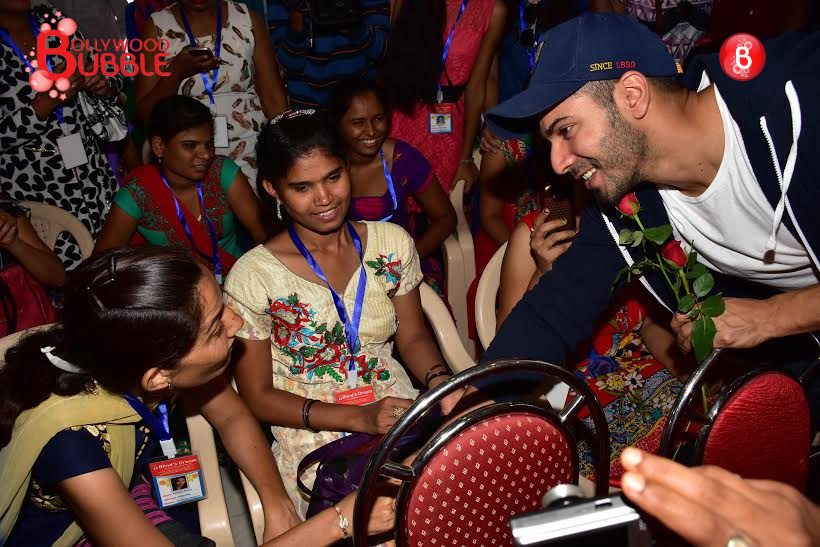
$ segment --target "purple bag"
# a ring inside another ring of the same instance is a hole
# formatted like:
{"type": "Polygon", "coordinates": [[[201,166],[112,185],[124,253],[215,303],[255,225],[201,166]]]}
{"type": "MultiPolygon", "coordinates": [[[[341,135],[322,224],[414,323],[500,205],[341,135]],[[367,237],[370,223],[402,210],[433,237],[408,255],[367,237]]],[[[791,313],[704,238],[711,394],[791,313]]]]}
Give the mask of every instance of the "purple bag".
{"type": "MultiPolygon", "coordinates": [[[[357,490],[365,469],[383,437],[362,433],[353,433],[324,445],[305,456],[299,464],[297,470],[297,485],[311,500],[305,517],[308,518],[336,504],[348,495],[357,490]],[[319,461],[312,490],[305,485],[301,478],[303,471],[319,461]]],[[[440,420],[440,413],[435,406],[428,414],[407,431],[398,442],[390,456],[391,460],[400,460],[408,456],[421,447],[440,420]]]]}

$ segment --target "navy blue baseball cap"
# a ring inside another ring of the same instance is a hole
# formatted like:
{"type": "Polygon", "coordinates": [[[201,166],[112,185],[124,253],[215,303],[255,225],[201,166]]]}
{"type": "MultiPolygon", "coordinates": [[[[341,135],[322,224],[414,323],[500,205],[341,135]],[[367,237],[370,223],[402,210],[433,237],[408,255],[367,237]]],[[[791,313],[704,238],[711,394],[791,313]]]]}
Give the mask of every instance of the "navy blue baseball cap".
{"type": "Polygon", "coordinates": [[[536,63],[527,88],[486,113],[487,124],[499,136],[508,137],[532,131],[539,115],[549,110],[574,93],[589,81],[618,79],[626,71],[635,70],[647,76],[660,77],[677,77],[682,71],[659,37],[644,25],[631,18],[619,14],[587,12],[547,31],[539,43],[536,63]]]}

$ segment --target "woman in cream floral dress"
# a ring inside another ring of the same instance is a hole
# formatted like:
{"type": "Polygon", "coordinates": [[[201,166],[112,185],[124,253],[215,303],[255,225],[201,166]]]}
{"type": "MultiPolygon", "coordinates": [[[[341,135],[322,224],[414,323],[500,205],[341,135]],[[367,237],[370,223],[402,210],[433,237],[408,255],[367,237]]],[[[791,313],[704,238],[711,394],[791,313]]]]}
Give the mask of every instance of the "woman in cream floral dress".
{"type": "MultiPolygon", "coordinates": [[[[287,108],[287,100],[267,28],[259,15],[240,3],[229,0],[183,0],[153,14],[141,33],[143,40],[166,40],[169,45],[166,56],[160,60],[168,63],[162,70],[170,72],[170,76],[137,74],[137,113],[142,120],[146,120],[156,102],[165,96],[179,94],[193,97],[210,106],[210,99],[203,80],[203,71],[213,88],[216,116],[226,116],[229,147],[216,149],[217,155],[227,155],[238,164],[249,181],[256,182],[256,137],[265,121],[287,108]],[[198,46],[207,48],[218,55],[192,53],[190,40],[185,28],[183,13],[189,24],[198,46]],[[220,10],[223,23],[219,51],[216,52],[216,24],[220,10]],[[212,82],[215,69],[219,69],[216,84],[212,82]]],[[[154,67],[154,54],[145,52],[147,66],[154,67]]]]}
{"type": "MultiPolygon", "coordinates": [[[[422,277],[413,239],[400,227],[386,222],[350,222],[345,219],[350,203],[350,182],[341,151],[324,122],[310,111],[296,111],[274,120],[260,135],[260,194],[275,199],[278,208],[290,217],[290,229],[246,253],[235,265],[225,284],[228,301],[246,322],[237,335],[243,350],[237,365],[236,377],[240,393],[260,420],[272,424],[276,442],[273,447],[286,487],[299,513],[304,516],[308,503],[296,486],[296,469],[302,458],[318,447],[342,437],[344,432],[386,433],[418,394],[403,366],[393,358],[394,342],[408,370],[430,389],[450,376],[442,358],[424,325],[418,290],[422,277]],[[315,273],[319,268],[343,302],[345,313],[353,318],[360,285],[364,282],[358,338],[349,345],[345,326],[327,284],[315,273]],[[304,252],[315,259],[318,269],[312,268],[296,242],[303,242],[304,252]],[[356,393],[359,404],[341,403],[356,393]],[[351,344],[355,375],[351,371],[351,344]]],[[[461,395],[456,393],[441,405],[444,413],[450,411],[461,395]]],[[[301,477],[310,488],[316,470],[310,469],[301,477]]]]}

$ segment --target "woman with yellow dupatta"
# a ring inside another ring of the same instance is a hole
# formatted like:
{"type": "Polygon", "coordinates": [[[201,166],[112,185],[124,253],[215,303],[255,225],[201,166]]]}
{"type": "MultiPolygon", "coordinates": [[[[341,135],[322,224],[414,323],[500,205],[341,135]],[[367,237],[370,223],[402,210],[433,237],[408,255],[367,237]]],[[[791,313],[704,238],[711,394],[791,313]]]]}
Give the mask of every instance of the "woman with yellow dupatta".
{"type": "MultiPolygon", "coordinates": [[[[234,337],[243,321],[223,304],[223,296],[211,272],[187,251],[148,247],[114,249],[87,261],[68,274],[62,322],[50,329],[27,335],[6,353],[0,380],[0,545],[75,545],[84,538],[95,545],[214,545],[186,527],[183,519],[178,520],[168,501],[189,494],[197,484],[197,473],[186,473],[186,492],[163,493],[162,480],[150,480],[158,472],[146,463],[178,456],[166,422],[169,406],[180,396],[186,406],[203,414],[218,431],[229,453],[253,484],[264,507],[266,546],[299,541],[312,545],[329,544],[348,533],[354,498],[346,498],[338,506],[290,529],[298,522],[262,431],[225,376],[234,337]]],[[[371,516],[370,531],[383,532],[393,526],[392,500],[383,499],[371,516]]]]}

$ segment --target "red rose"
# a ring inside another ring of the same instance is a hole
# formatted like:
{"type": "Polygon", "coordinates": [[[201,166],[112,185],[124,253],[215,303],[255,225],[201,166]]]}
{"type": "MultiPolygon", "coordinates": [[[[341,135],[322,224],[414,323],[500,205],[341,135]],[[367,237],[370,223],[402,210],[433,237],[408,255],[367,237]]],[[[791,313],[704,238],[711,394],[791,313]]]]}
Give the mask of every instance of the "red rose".
{"type": "Polygon", "coordinates": [[[687,260],[687,256],[681,247],[680,241],[676,240],[671,240],[664,245],[661,249],[661,253],[662,257],[679,268],[685,267],[687,260]]]}
{"type": "Polygon", "coordinates": [[[640,206],[638,201],[634,192],[631,192],[623,197],[619,202],[616,207],[616,209],[626,216],[632,216],[637,214],[640,210],[640,206]]]}

